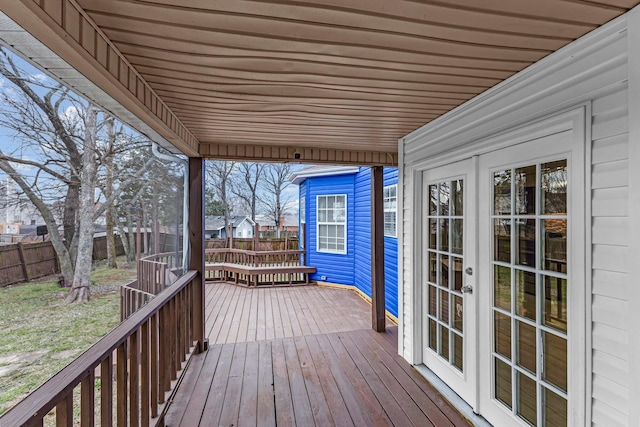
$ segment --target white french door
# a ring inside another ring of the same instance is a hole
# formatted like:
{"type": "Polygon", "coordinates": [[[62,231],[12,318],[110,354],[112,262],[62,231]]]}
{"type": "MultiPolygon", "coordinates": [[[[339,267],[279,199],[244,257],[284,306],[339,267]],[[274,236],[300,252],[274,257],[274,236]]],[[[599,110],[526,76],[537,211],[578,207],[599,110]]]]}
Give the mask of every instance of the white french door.
{"type": "Polygon", "coordinates": [[[479,413],[495,426],[576,426],[584,424],[587,398],[585,394],[586,279],[585,200],[584,135],[583,109],[559,117],[550,127],[544,121],[531,126],[530,138],[523,132],[516,133],[517,141],[505,148],[488,149],[473,158],[426,170],[422,175],[421,236],[420,240],[421,266],[419,289],[422,362],[479,413]]]}
{"type": "Polygon", "coordinates": [[[469,159],[426,171],[423,175],[424,202],[423,211],[422,261],[423,277],[421,284],[422,302],[423,362],[467,402],[474,402],[476,398],[476,337],[474,287],[475,247],[475,189],[473,162],[469,159]]]}

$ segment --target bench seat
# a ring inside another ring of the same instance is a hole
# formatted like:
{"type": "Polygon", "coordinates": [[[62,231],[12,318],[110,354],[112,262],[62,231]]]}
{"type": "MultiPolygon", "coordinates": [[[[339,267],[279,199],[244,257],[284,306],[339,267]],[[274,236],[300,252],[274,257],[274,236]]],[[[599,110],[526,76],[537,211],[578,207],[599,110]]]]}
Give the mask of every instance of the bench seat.
{"type": "Polygon", "coordinates": [[[278,284],[309,283],[309,275],[317,272],[315,267],[299,265],[291,266],[256,266],[228,263],[209,263],[205,265],[205,271],[212,274],[206,274],[206,280],[212,280],[233,281],[236,283],[243,283],[249,286],[257,286],[263,284],[267,284],[274,285],[278,284]],[[302,275],[302,280],[297,278],[302,275]]]}

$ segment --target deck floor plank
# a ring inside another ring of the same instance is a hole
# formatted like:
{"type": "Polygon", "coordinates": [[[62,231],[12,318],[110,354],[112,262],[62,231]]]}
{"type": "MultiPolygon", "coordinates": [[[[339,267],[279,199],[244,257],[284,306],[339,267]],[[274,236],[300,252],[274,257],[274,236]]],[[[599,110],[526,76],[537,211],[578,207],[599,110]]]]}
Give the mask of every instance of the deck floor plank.
{"type": "Polygon", "coordinates": [[[211,344],[207,353],[194,356],[165,418],[166,426],[314,426],[396,426],[412,425],[446,427],[469,427],[468,422],[409,364],[397,354],[398,330],[393,326],[383,333],[375,333],[370,328],[370,304],[354,293],[346,290],[309,286],[270,288],[249,288],[220,282],[207,285],[206,330],[211,344]]]}

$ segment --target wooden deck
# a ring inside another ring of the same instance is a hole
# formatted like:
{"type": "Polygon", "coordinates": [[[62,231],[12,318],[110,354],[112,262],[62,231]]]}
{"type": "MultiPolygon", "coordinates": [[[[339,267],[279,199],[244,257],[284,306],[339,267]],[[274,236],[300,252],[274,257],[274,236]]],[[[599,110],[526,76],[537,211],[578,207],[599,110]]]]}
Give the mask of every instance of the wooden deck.
{"type": "Polygon", "coordinates": [[[251,289],[227,284],[208,284],[207,289],[207,330],[210,341],[209,352],[194,356],[166,417],[166,426],[344,426],[372,426],[385,425],[408,426],[469,426],[466,420],[453,409],[430,384],[397,354],[397,327],[390,327],[386,333],[376,333],[370,329],[371,306],[353,292],[314,286],[287,288],[251,289]]]}

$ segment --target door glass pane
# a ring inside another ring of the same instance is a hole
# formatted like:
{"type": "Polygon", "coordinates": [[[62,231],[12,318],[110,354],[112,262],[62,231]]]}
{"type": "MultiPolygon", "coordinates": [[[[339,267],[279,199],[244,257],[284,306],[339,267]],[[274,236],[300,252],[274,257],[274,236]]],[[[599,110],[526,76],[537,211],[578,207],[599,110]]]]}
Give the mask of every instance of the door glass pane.
{"type": "Polygon", "coordinates": [[[430,252],[428,253],[429,261],[429,281],[435,283],[437,282],[437,271],[438,265],[436,260],[438,255],[434,252],[430,252]]]}
{"type": "Polygon", "coordinates": [[[429,285],[429,292],[428,296],[429,300],[429,314],[434,317],[437,316],[437,289],[435,286],[429,285]]]}
{"type": "Polygon", "coordinates": [[[451,248],[451,252],[457,254],[463,254],[463,219],[453,219],[452,221],[451,248]]]}
{"type": "Polygon", "coordinates": [[[511,318],[508,316],[498,312],[494,312],[495,338],[495,351],[507,358],[511,359],[511,318]]]}
{"type": "Polygon", "coordinates": [[[449,321],[449,294],[446,290],[441,290],[440,293],[440,320],[448,325],[449,321]]]}
{"type": "Polygon", "coordinates": [[[454,328],[460,332],[463,332],[463,298],[457,295],[453,295],[453,320],[452,324],[454,328]]]}
{"type": "Polygon", "coordinates": [[[452,333],[453,339],[453,365],[461,371],[463,370],[463,338],[459,335],[455,333],[452,333]]]}
{"type": "Polygon", "coordinates": [[[445,360],[449,360],[449,329],[442,325],[440,325],[440,354],[445,360]]]}
{"type": "Polygon", "coordinates": [[[537,426],[537,387],[536,382],[524,374],[519,372],[517,373],[518,381],[517,380],[518,388],[518,398],[517,413],[524,419],[534,426],[537,426]]]}
{"type": "Polygon", "coordinates": [[[567,160],[561,160],[555,162],[547,163],[541,165],[541,183],[542,189],[541,193],[543,212],[545,214],[559,214],[563,215],[567,213],[567,160]]]}
{"type": "Polygon", "coordinates": [[[543,332],[544,358],[544,379],[564,391],[567,392],[567,343],[566,339],[547,332],[543,332]]]}
{"type": "Polygon", "coordinates": [[[450,259],[452,267],[451,275],[452,283],[452,288],[456,291],[460,292],[462,288],[463,284],[463,260],[461,257],[457,257],[451,256],[450,259]]]}
{"type": "Polygon", "coordinates": [[[439,196],[439,216],[449,216],[450,214],[449,206],[450,200],[450,194],[451,190],[449,182],[443,182],[439,184],[440,189],[439,196]]]}
{"type": "Polygon", "coordinates": [[[511,270],[510,268],[498,265],[494,265],[494,305],[507,311],[511,311],[511,270]]]}
{"type": "Polygon", "coordinates": [[[428,194],[429,192],[429,214],[433,216],[437,216],[438,196],[438,186],[436,185],[429,185],[428,194]]]}
{"type": "Polygon", "coordinates": [[[512,407],[512,374],[510,365],[495,357],[495,397],[500,401],[510,408],[512,407]]]}
{"type": "Polygon", "coordinates": [[[428,223],[429,235],[429,246],[427,246],[431,249],[437,249],[437,220],[435,219],[429,219],[428,223]]]}
{"type": "Polygon", "coordinates": [[[523,322],[517,321],[517,332],[518,336],[517,343],[517,353],[518,365],[528,370],[534,375],[536,372],[536,328],[523,322]]]}
{"type": "Polygon", "coordinates": [[[449,249],[449,218],[445,218],[438,220],[439,225],[438,225],[440,237],[439,244],[439,250],[447,252],[449,249]]]}
{"type": "Polygon", "coordinates": [[[536,241],[536,219],[517,219],[516,221],[517,231],[516,231],[518,250],[516,254],[516,264],[535,267],[536,241]]]}
{"type": "Polygon", "coordinates": [[[563,278],[544,276],[544,303],[543,312],[544,324],[558,330],[565,332],[567,331],[567,314],[566,310],[567,304],[567,280],[563,278]]]}
{"type": "Polygon", "coordinates": [[[515,169],[515,185],[516,207],[516,214],[527,214],[531,215],[536,213],[535,205],[536,197],[536,165],[515,169]]]}
{"type": "Polygon", "coordinates": [[[517,314],[535,321],[536,319],[536,277],[535,273],[520,270],[516,270],[516,310],[517,314]]]}
{"type": "Polygon", "coordinates": [[[546,388],[543,389],[544,395],[543,397],[544,401],[544,416],[545,426],[565,426],[568,424],[567,407],[567,401],[565,399],[554,392],[546,388]]]}
{"type": "Polygon", "coordinates": [[[435,320],[431,319],[429,319],[429,346],[432,350],[437,351],[437,324],[435,320]]]}
{"type": "Polygon", "coordinates": [[[463,216],[463,180],[456,180],[452,182],[452,205],[451,203],[452,211],[451,215],[456,216],[463,216]]]}
{"type": "Polygon", "coordinates": [[[512,260],[510,258],[511,250],[511,220],[505,219],[494,219],[494,260],[508,263],[512,260]]]}
{"type": "Polygon", "coordinates": [[[511,170],[502,170],[494,173],[494,204],[493,202],[494,215],[510,215],[511,211],[511,170]]]}
{"type": "Polygon", "coordinates": [[[445,255],[440,255],[440,285],[447,288],[449,287],[449,256],[445,255]]]}
{"type": "Polygon", "coordinates": [[[567,219],[548,219],[542,221],[542,237],[544,241],[544,255],[543,264],[545,270],[563,273],[567,273],[567,258],[566,254],[567,242],[567,219]]]}

